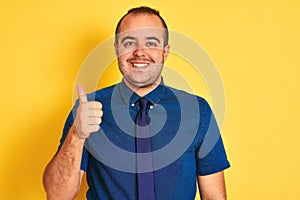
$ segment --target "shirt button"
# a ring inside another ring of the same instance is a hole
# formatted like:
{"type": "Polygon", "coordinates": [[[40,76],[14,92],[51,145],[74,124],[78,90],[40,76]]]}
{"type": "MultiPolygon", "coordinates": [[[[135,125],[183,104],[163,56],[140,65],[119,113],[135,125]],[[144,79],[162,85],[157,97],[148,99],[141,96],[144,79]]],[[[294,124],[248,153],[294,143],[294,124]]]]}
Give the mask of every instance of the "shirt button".
{"type": "Polygon", "coordinates": [[[135,104],[133,103],[131,104],[132,108],[135,104]]]}

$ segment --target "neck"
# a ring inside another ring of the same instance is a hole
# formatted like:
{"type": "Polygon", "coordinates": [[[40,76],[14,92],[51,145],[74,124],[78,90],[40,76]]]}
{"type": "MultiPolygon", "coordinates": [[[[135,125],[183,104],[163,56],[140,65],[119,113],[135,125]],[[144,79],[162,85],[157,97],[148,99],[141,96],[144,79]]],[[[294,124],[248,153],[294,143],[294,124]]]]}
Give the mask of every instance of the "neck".
{"type": "Polygon", "coordinates": [[[158,81],[147,85],[133,85],[129,83],[125,80],[124,81],[125,84],[133,91],[138,95],[141,97],[143,97],[152,91],[160,84],[161,80],[161,77],[158,81]]]}

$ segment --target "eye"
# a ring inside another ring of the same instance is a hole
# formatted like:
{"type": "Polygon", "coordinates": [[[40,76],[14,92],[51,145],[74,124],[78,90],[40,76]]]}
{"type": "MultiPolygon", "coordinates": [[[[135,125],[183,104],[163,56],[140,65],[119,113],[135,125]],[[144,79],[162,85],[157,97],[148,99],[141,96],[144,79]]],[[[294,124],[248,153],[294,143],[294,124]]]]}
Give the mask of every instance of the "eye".
{"type": "Polygon", "coordinates": [[[125,48],[126,47],[129,47],[135,45],[135,42],[133,41],[128,41],[124,43],[125,48]]]}
{"type": "Polygon", "coordinates": [[[146,44],[147,47],[157,47],[157,43],[156,42],[148,41],[146,44]]]}

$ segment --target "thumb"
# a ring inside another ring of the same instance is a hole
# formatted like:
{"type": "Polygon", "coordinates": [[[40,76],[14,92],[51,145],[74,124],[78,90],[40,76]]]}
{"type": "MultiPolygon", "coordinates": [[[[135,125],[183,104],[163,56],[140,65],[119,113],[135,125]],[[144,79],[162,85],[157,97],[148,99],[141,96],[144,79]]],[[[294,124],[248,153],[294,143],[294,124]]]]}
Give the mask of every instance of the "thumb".
{"type": "Polygon", "coordinates": [[[83,87],[84,86],[78,85],[76,87],[77,90],[80,103],[80,104],[88,102],[85,90],[83,87]]]}

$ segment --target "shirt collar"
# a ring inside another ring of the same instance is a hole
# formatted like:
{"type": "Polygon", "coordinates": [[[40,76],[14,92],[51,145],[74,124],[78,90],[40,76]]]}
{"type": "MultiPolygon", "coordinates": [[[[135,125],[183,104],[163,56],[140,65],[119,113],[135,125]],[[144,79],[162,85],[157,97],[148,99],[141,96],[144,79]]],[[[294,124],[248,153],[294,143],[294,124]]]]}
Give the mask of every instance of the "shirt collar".
{"type": "MultiPolygon", "coordinates": [[[[137,100],[141,98],[139,95],[138,95],[133,91],[125,84],[123,80],[117,85],[118,87],[118,91],[122,100],[123,103],[127,106],[129,106],[136,103],[137,100]]],[[[160,100],[161,100],[165,92],[166,86],[164,85],[163,78],[161,82],[154,90],[151,91],[151,92],[144,96],[144,98],[148,99],[151,103],[153,105],[158,104],[160,100]]]]}

